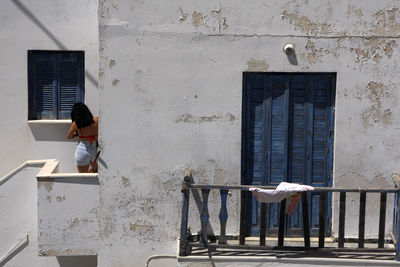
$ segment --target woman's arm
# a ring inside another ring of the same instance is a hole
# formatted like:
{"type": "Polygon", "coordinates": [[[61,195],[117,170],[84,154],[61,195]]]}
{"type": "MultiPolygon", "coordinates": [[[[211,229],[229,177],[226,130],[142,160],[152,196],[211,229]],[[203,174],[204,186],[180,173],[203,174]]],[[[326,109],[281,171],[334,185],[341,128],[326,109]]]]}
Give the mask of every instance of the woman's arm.
{"type": "Polygon", "coordinates": [[[67,135],[67,139],[71,139],[75,137],[77,129],[75,121],[74,123],[73,121],[67,135]]]}

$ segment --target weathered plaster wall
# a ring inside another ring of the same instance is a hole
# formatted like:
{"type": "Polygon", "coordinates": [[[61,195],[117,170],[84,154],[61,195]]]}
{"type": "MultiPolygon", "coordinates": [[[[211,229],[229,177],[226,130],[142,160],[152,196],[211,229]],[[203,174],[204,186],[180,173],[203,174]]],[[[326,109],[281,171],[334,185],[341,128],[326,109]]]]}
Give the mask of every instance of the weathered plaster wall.
{"type": "MultiPolygon", "coordinates": [[[[102,120],[100,137],[107,168],[101,167],[100,173],[101,233],[104,245],[99,254],[99,266],[127,266],[136,261],[139,267],[149,255],[164,253],[175,254],[179,227],[181,194],[179,189],[185,167],[193,169],[195,182],[240,184],[242,76],[243,71],[294,72],[337,72],[335,123],[334,185],[350,187],[392,187],[391,174],[398,171],[399,148],[398,125],[400,120],[397,104],[400,94],[397,89],[399,68],[400,5],[398,1],[267,1],[167,1],[132,1],[102,0],[99,9],[100,32],[100,115],[102,120]],[[296,58],[289,58],[281,51],[284,44],[289,42],[295,44],[296,58]]],[[[238,195],[234,192],[229,199],[231,210],[228,221],[228,233],[238,233],[238,195]]],[[[219,227],[216,216],[219,203],[216,196],[211,196],[211,221],[217,233],[219,227]]],[[[349,201],[348,226],[358,217],[358,201],[349,201]]],[[[368,219],[366,235],[375,234],[376,219],[368,219]]],[[[368,212],[376,210],[377,202],[368,196],[368,212]]],[[[388,208],[388,227],[390,227],[391,204],[388,208]]],[[[192,223],[197,219],[198,214],[192,213],[192,223]]],[[[196,210],[192,200],[191,210],[196,210]]],[[[334,210],[338,202],[334,199],[334,210]]]]}
{"type": "Polygon", "coordinates": [[[98,2],[94,0],[53,1],[49,0],[42,1],[28,0],[8,0],[2,2],[0,12],[0,47],[2,63],[0,65],[0,105],[2,115],[0,121],[0,146],[2,150],[0,165],[0,176],[4,175],[24,161],[30,159],[56,158],[60,160],[60,171],[65,172],[76,171],[74,159],[75,142],[65,140],[68,124],[46,125],[28,124],[27,51],[32,49],[55,50],[84,50],[86,74],[85,81],[86,101],[94,113],[98,114],[98,91],[97,87],[98,73],[98,21],[97,12],[98,2]]]}
{"type": "Polygon", "coordinates": [[[99,225],[98,221],[99,199],[99,189],[97,177],[88,178],[90,177],[75,176],[77,177],[53,178],[38,179],[37,186],[37,196],[38,238],[38,254],[41,256],[60,256],[97,255],[97,250],[99,242],[99,225]]]}

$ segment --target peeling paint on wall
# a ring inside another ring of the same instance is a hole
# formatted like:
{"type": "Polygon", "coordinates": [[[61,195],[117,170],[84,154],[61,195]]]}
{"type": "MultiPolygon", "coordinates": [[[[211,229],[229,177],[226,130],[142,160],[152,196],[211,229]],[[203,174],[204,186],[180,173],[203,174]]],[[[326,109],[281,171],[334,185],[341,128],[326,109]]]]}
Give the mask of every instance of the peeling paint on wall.
{"type": "Polygon", "coordinates": [[[381,83],[374,81],[368,82],[367,89],[368,89],[367,98],[371,104],[361,112],[360,116],[364,129],[380,123],[385,126],[388,126],[392,124],[392,113],[390,108],[385,109],[383,110],[382,106],[382,102],[386,99],[390,98],[391,95],[388,89],[381,83]]]}
{"type": "Polygon", "coordinates": [[[355,52],[356,56],[356,62],[362,62],[368,60],[373,60],[378,63],[383,57],[391,58],[393,51],[393,47],[398,45],[395,40],[390,40],[378,38],[367,38],[356,48],[350,48],[350,51],[355,52]]]}
{"type": "Polygon", "coordinates": [[[300,58],[304,61],[305,61],[311,64],[314,64],[318,62],[322,62],[321,58],[323,51],[323,49],[321,48],[317,49],[316,47],[315,49],[315,43],[313,42],[309,39],[305,45],[305,50],[308,52],[300,54],[300,58]]]}
{"type": "Polygon", "coordinates": [[[214,174],[214,179],[213,183],[219,185],[225,184],[224,183],[224,171],[221,169],[215,169],[214,174]]]}
{"type": "Polygon", "coordinates": [[[222,29],[224,30],[228,28],[229,27],[227,23],[227,18],[223,16],[222,15],[221,9],[222,8],[218,9],[211,10],[211,14],[217,18],[218,22],[218,31],[220,34],[222,29]]]}
{"type": "Polygon", "coordinates": [[[396,45],[396,42],[393,40],[387,43],[386,44],[384,47],[385,54],[389,57],[387,58],[391,58],[393,51],[393,46],[396,45]]]}
{"type": "Polygon", "coordinates": [[[140,219],[134,222],[126,223],[122,224],[123,233],[122,237],[130,236],[133,237],[139,241],[139,242],[144,243],[148,242],[150,240],[156,240],[156,241],[160,240],[160,239],[156,237],[154,227],[152,223],[140,219]]]}
{"type": "Polygon", "coordinates": [[[115,60],[111,59],[109,62],[109,68],[112,69],[116,64],[115,60]]]}
{"type": "Polygon", "coordinates": [[[400,13],[398,8],[392,7],[394,8],[388,9],[383,9],[378,11],[374,14],[373,19],[374,24],[372,26],[371,32],[378,35],[389,35],[393,36],[394,35],[398,35],[400,32],[400,13]]]}
{"type": "Polygon", "coordinates": [[[129,187],[131,185],[130,182],[129,178],[127,178],[123,176],[121,177],[122,181],[122,182],[125,187],[129,187]]]}
{"type": "Polygon", "coordinates": [[[164,182],[163,181],[163,186],[165,190],[165,192],[169,193],[167,192],[171,191],[176,191],[180,186],[180,182],[175,180],[178,180],[176,179],[172,179],[168,180],[164,182]]]}
{"type": "Polygon", "coordinates": [[[131,223],[130,223],[129,227],[130,231],[135,231],[140,233],[138,234],[143,234],[147,232],[152,231],[153,225],[149,223],[147,224],[131,223]]]}
{"type": "Polygon", "coordinates": [[[227,122],[232,122],[236,120],[236,118],[233,114],[229,113],[228,113],[224,115],[201,116],[196,116],[189,114],[184,114],[179,116],[176,120],[177,123],[196,123],[215,122],[224,122],[229,121],[227,122]]]}
{"type": "MultiPolygon", "coordinates": [[[[191,20],[193,25],[196,29],[201,26],[206,26],[204,27],[211,30],[214,32],[222,33],[222,31],[228,29],[229,26],[227,17],[223,15],[222,10],[221,8],[217,9],[212,9],[211,11],[207,12],[204,14],[199,11],[193,11],[192,16],[192,20],[191,20]]],[[[183,22],[186,21],[186,15],[183,11],[181,7],[179,7],[179,11],[181,15],[179,22],[183,22]]]]}
{"type": "Polygon", "coordinates": [[[282,19],[288,20],[290,24],[294,25],[294,29],[302,32],[308,35],[312,35],[314,36],[318,34],[327,34],[332,32],[331,27],[329,24],[322,22],[312,22],[309,18],[305,16],[301,16],[296,13],[291,13],[285,10],[282,13],[282,19]]]}
{"type": "Polygon", "coordinates": [[[47,181],[38,181],[38,188],[42,188],[40,187],[44,186],[48,192],[52,190],[53,184],[53,182],[47,181]]]}
{"type": "Polygon", "coordinates": [[[74,218],[70,224],[69,227],[70,231],[71,230],[76,227],[79,223],[80,220],[78,218],[74,218]]]}
{"type": "Polygon", "coordinates": [[[107,237],[111,235],[115,230],[115,221],[112,217],[108,216],[107,215],[104,219],[104,224],[105,224],[103,229],[103,233],[105,237],[107,237]]]}
{"type": "Polygon", "coordinates": [[[114,86],[117,86],[119,84],[120,80],[116,79],[115,78],[112,82],[113,87],[114,86]]]}
{"type": "Polygon", "coordinates": [[[57,196],[56,199],[57,202],[61,202],[67,199],[66,198],[65,196],[57,196]]]}
{"type": "Polygon", "coordinates": [[[247,61],[248,69],[246,70],[251,71],[260,71],[264,72],[268,70],[269,66],[268,62],[267,64],[264,58],[264,60],[259,60],[252,58],[251,57],[249,61],[247,61]]]}
{"type": "Polygon", "coordinates": [[[192,15],[192,23],[196,28],[200,26],[201,25],[203,21],[203,17],[202,13],[195,11],[194,11],[192,15]]]}
{"type": "Polygon", "coordinates": [[[186,21],[187,17],[187,14],[183,12],[183,10],[181,6],[179,6],[179,10],[181,17],[180,15],[179,21],[182,22],[186,21]]]}

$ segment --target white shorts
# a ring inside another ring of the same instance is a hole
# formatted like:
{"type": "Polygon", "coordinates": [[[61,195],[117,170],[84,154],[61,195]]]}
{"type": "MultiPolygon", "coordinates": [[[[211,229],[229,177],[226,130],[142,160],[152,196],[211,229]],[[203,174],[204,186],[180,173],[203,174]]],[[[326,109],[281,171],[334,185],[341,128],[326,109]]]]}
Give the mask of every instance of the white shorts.
{"type": "Polygon", "coordinates": [[[93,162],[96,156],[97,148],[97,144],[95,140],[91,145],[89,141],[79,141],[79,142],[76,149],[75,157],[75,161],[77,166],[84,166],[88,165],[93,162]]]}

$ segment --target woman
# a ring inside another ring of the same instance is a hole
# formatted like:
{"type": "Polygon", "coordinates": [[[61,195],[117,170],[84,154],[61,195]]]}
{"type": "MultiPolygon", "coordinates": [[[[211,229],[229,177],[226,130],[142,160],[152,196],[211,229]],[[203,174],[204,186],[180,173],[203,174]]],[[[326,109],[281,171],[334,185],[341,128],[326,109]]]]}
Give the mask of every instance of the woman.
{"type": "MultiPolygon", "coordinates": [[[[70,139],[74,138],[75,136],[79,136],[79,142],[76,151],[75,155],[75,159],[79,173],[84,173],[89,172],[89,165],[92,164],[96,156],[98,131],[98,117],[93,117],[90,111],[86,105],[82,103],[75,103],[72,109],[71,114],[72,123],[67,135],[67,138],[70,139]]],[[[97,172],[97,163],[94,167],[94,172],[97,172]]]]}

